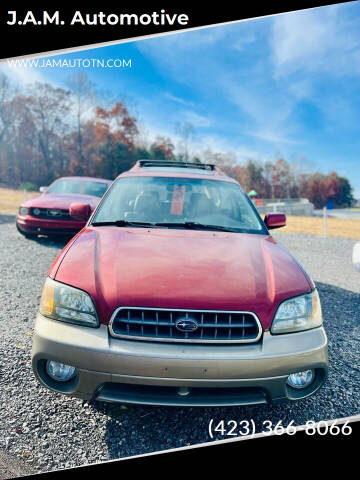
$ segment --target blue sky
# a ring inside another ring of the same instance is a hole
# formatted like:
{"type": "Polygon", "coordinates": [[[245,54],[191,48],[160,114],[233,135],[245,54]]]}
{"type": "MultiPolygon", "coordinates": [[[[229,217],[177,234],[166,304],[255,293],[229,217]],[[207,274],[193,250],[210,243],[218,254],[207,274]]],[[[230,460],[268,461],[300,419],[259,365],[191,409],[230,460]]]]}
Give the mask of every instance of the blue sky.
{"type": "MultiPolygon", "coordinates": [[[[309,169],[327,172],[334,170],[348,177],[354,188],[356,196],[360,198],[360,1],[207,28],[62,55],[61,58],[115,58],[132,60],[132,68],[120,69],[84,68],[91,80],[103,91],[107,91],[115,98],[124,98],[138,118],[144,132],[150,139],[159,134],[175,138],[175,122],[190,121],[197,130],[193,148],[235,153],[240,164],[250,158],[261,161],[272,160],[280,156],[292,161],[298,160],[309,169]]],[[[3,72],[24,83],[42,79],[64,87],[71,70],[64,68],[17,68],[2,67],[3,72]]]]}

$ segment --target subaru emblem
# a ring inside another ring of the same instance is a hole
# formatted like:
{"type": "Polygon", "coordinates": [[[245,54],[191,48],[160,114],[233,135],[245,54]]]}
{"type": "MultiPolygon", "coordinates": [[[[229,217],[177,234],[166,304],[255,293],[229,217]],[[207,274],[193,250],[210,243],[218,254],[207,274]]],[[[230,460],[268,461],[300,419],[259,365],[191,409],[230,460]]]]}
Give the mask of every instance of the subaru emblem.
{"type": "Polygon", "coordinates": [[[178,330],[182,332],[193,332],[197,330],[198,328],[198,324],[194,319],[188,318],[181,318],[176,321],[175,325],[178,330]]]}

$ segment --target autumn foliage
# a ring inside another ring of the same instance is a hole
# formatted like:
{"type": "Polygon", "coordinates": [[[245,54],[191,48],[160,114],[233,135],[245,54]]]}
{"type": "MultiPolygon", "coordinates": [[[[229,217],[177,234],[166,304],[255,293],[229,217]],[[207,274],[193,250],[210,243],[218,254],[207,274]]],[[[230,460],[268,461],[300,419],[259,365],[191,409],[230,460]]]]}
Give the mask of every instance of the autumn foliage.
{"type": "Polygon", "coordinates": [[[229,175],[237,179],[246,191],[255,190],[261,198],[283,198],[306,197],[319,208],[330,202],[335,206],[350,206],[353,201],[350,184],[346,178],[341,177],[335,172],[327,174],[304,171],[301,165],[292,163],[280,158],[272,162],[261,163],[250,160],[240,163],[234,154],[215,153],[208,149],[200,152],[192,152],[190,142],[195,135],[193,126],[186,123],[177,125],[176,130],[180,146],[175,153],[175,142],[168,137],[159,136],[152,142],[141,140],[141,134],[137,119],[129,111],[124,102],[117,99],[104,101],[95,95],[93,86],[84,73],[77,73],[70,77],[67,89],[40,82],[26,88],[13,85],[5,75],[0,75],[0,184],[16,188],[26,183],[37,187],[48,184],[60,176],[73,175],[85,175],[113,179],[120,173],[130,168],[139,159],[168,159],[214,162],[229,175]]]}
{"type": "Polygon", "coordinates": [[[89,83],[83,74],[79,74],[71,83],[74,90],[57,88],[49,84],[39,83],[18,92],[5,76],[0,76],[0,184],[15,187],[25,183],[32,184],[36,187],[48,184],[59,176],[70,175],[86,175],[113,179],[120,173],[128,169],[140,158],[151,158],[170,159],[174,157],[174,146],[169,138],[157,137],[149,146],[137,140],[139,132],[136,118],[130,114],[124,103],[119,101],[109,102],[105,107],[90,103],[89,83]]]}
{"type": "Polygon", "coordinates": [[[247,191],[256,190],[258,198],[276,199],[307,198],[312,202],[316,208],[321,208],[326,205],[336,207],[347,207],[352,205],[354,201],[352,193],[352,189],[348,179],[341,177],[335,172],[325,174],[317,172],[311,173],[304,171],[298,163],[292,164],[282,158],[280,158],[272,162],[261,163],[250,160],[244,164],[240,165],[219,156],[216,160],[217,165],[230,176],[236,179],[247,191]]]}

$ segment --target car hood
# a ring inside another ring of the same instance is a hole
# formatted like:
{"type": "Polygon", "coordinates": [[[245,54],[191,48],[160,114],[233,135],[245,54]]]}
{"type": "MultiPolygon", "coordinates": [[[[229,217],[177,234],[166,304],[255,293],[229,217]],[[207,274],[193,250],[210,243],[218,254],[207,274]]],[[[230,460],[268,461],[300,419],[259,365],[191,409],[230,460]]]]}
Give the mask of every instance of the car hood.
{"type": "Polygon", "coordinates": [[[288,251],[271,236],[208,231],[104,227],[85,228],[55,261],[49,274],[58,281],[75,286],[90,293],[95,302],[101,321],[106,324],[114,310],[120,306],[128,306],[164,308],[218,310],[240,310],[251,311],[257,314],[264,328],[268,328],[277,307],[282,300],[309,291],[313,288],[312,282],[288,251]]]}
{"type": "Polygon", "coordinates": [[[43,194],[37,197],[28,200],[21,205],[24,206],[34,208],[64,209],[68,210],[72,203],[83,203],[90,204],[93,210],[100,201],[100,198],[92,196],[79,194],[43,194]]]}

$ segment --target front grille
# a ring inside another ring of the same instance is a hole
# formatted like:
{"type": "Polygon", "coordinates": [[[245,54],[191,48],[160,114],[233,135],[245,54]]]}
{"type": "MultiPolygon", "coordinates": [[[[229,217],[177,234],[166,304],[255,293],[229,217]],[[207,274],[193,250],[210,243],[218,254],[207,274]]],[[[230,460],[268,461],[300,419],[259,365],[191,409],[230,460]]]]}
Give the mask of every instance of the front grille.
{"type": "Polygon", "coordinates": [[[68,210],[56,209],[34,208],[31,209],[31,214],[39,218],[53,219],[70,220],[74,220],[70,215],[68,210]]]}
{"type": "Polygon", "coordinates": [[[256,315],[250,312],[228,311],[171,310],[131,307],[120,307],[114,313],[111,319],[109,327],[111,336],[132,339],[167,342],[198,343],[252,343],[258,341],[262,332],[261,325],[256,315]]]}

